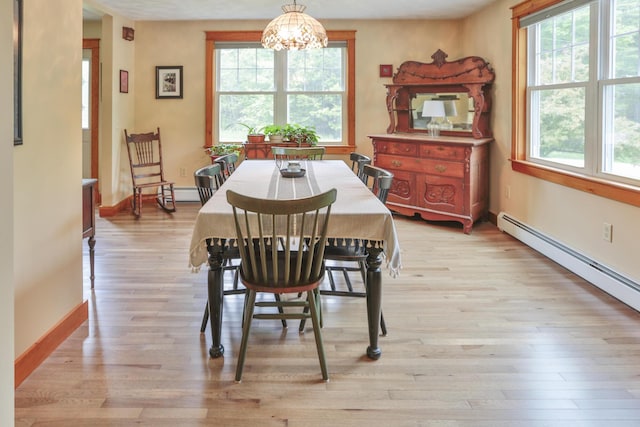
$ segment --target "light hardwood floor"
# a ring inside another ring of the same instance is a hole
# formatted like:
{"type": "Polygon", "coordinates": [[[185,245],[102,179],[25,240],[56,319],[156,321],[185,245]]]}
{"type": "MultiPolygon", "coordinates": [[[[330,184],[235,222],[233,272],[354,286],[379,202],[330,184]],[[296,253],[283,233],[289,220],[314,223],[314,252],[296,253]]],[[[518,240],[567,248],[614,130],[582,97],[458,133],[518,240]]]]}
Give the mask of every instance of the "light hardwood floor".
{"type": "Polygon", "coordinates": [[[255,321],[241,385],[233,381],[240,336],[241,296],[226,297],[223,330],[224,358],[209,359],[210,331],[200,335],[199,329],[206,296],[206,269],[193,274],[188,267],[188,248],[198,205],[182,203],[173,216],[145,204],[140,221],[125,213],[109,219],[98,218],[97,229],[95,291],[90,291],[87,250],[85,241],[85,295],[89,302],[89,321],[64,342],[16,391],[16,426],[193,426],[198,425],[245,426],[640,426],[640,314],[486,223],[478,224],[468,236],[456,225],[396,217],[404,268],[396,280],[384,273],[384,313],[390,335],[381,338],[382,358],[372,362],[364,354],[368,342],[364,298],[323,297],[324,323],[323,334],[331,382],[322,382],[311,330],[300,336],[295,326],[283,331],[279,321],[255,321]]]}

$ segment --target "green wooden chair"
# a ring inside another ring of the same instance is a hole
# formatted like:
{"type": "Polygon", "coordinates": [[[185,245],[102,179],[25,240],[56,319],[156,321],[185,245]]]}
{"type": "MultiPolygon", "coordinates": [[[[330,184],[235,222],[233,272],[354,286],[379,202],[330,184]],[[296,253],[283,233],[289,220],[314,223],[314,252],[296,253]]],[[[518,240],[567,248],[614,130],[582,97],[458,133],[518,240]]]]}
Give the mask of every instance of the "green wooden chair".
{"type": "MultiPolygon", "coordinates": [[[[225,180],[222,170],[221,165],[217,163],[200,168],[194,172],[194,180],[202,206],[207,202],[220,187],[225,180]]],[[[239,253],[233,242],[224,242],[229,243],[225,248],[222,255],[224,264],[223,270],[232,272],[233,276],[233,281],[232,288],[224,290],[225,295],[245,293],[245,289],[238,287],[239,281],[238,275],[239,259],[239,253]]],[[[201,326],[201,333],[204,333],[209,319],[209,307],[207,302],[205,308],[201,326]]]]}
{"type": "Polygon", "coordinates": [[[324,277],[325,268],[323,258],[327,237],[327,227],[332,205],[336,199],[337,191],[333,189],[324,193],[307,198],[287,200],[258,199],[227,191],[227,199],[233,208],[238,245],[241,259],[240,280],[247,289],[243,322],[243,330],[235,377],[236,382],[241,381],[252,319],[312,319],[317,351],[323,379],[328,381],[328,375],[322,339],[318,288],[324,277]],[[256,301],[257,292],[276,294],[306,292],[307,298],[303,300],[256,301]],[[254,312],[255,307],[275,307],[280,310],[276,313],[254,312]],[[295,307],[301,310],[283,310],[288,307],[295,307]]]}
{"type": "Polygon", "coordinates": [[[364,165],[373,163],[372,162],[371,158],[365,155],[353,151],[350,155],[350,161],[352,162],[351,169],[364,183],[365,177],[363,173],[364,169],[364,165]]]}
{"type": "Polygon", "coordinates": [[[221,167],[223,180],[226,180],[235,170],[237,165],[238,159],[238,155],[234,153],[230,153],[219,157],[215,159],[215,163],[219,164],[221,167]]]}
{"type": "Polygon", "coordinates": [[[286,147],[274,146],[270,148],[278,169],[281,169],[288,161],[311,160],[322,160],[325,153],[325,147],[286,147]]]}
{"type": "MultiPolygon", "coordinates": [[[[366,250],[367,240],[352,240],[348,242],[343,239],[331,239],[325,251],[325,261],[336,261],[336,263],[329,263],[326,267],[329,281],[330,289],[323,289],[319,292],[324,295],[359,297],[366,297],[366,288],[363,293],[355,290],[349,276],[349,272],[359,272],[363,281],[366,285],[366,264],[367,254],[366,250]],[[347,290],[338,290],[334,273],[342,273],[347,290]]],[[[381,168],[365,164],[362,171],[362,178],[365,184],[378,198],[382,203],[386,203],[387,198],[394,176],[391,172],[381,168]]],[[[387,330],[382,313],[380,322],[382,333],[386,336],[387,330]]]]}

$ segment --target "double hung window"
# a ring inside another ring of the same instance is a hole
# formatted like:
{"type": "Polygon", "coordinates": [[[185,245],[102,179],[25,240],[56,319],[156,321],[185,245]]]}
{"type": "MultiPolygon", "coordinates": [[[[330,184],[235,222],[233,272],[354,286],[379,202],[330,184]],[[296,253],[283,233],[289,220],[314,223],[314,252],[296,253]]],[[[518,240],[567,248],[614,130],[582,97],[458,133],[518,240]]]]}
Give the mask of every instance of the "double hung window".
{"type": "Polygon", "coordinates": [[[620,199],[605,186],[640,187],[640,0],[573,0],[560,2],[546,1],[548,6],[529,15],[526,2],[514,7],[514,23],[517,27],[514,52],[514,107],[514,168],[540,177],[590,191],[594,188],[583,179],[598,183],[595,193],[620,199]],[[574,176],[583,180],[579,183],[571,180],[574,176]],[[548,172],[534,172],[535,167],[548,172]]]}
{"type": "Polygon", "coordinates": [[[216,141],[223,142],[243,141],[249,128],[259,129],[270,124],[296,124],[315,128],[321,145],[344,145],[348,143],[347,122],[348,118],[347,63],[347,45],[344,41],[330,42],[328,48],[297,51],[276,51],[264,48],[257,42],[218,42],[215,46],[215,89],[214,108],[216,141]]]}

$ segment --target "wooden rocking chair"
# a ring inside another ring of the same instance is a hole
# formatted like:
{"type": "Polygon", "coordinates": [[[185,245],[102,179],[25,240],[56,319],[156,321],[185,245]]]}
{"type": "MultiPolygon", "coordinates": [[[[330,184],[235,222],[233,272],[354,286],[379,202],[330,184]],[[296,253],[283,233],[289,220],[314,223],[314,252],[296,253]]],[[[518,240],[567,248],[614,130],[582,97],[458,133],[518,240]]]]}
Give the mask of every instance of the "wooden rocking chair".
{"type": "Polygon", "coordinates": [[[174,191],[174,183],[165,179],[163,169],[160,133],[159,128],[156,133],[129,134],[124,130],[129,161],[131,171],[133,190],[132,209],[135,216],[140,218],[143,198],[155,198],[159,206],[166,212],[172,212],[176,211],[174,191]],[[154,189],[155,193],[142,193],[146,189],[154,189]]]}

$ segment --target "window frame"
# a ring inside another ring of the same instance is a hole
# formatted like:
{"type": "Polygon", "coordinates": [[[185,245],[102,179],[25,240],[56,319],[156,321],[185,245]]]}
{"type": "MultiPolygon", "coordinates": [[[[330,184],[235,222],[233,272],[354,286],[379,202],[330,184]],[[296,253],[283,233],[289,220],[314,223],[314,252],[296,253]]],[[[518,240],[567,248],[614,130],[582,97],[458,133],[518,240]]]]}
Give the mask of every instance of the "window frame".
{"type": "MultiPolygon", "coordinates": [[[[205,71],[205,148],[213,146],[215,119],[214,111],[215,101],[215,42],[260,42],[262,31],[206,31],[205,71]]],[[[346,105],[346,115],[345,144],[339,145],[325,145],[327,154],[348,154],[355,150],[355,31],[344,30],[346,31],[327,31],[327,35],[331,41],[340,41],[346,43],[346,77],[345,81],[347,94],[346,105]]]]}
{"type": "Polygon", "coordinates": [[[640,186],[609,180],[602,176],[589,175],[573,171],[564,170],[550,165],[535,163],[527,159],[527,124],[528,120],[527,103],[527,83],[528,47],[527,28],[521,25],[521,20],[532,14],[559,4],[564,0],[527,0],[511,8],[512,12],[512,101],[513,107],[511,153],[510,159],[512,170],[561,185],[613,200],[640,207],[640,186]]]}

